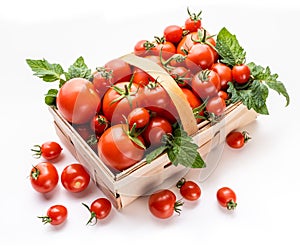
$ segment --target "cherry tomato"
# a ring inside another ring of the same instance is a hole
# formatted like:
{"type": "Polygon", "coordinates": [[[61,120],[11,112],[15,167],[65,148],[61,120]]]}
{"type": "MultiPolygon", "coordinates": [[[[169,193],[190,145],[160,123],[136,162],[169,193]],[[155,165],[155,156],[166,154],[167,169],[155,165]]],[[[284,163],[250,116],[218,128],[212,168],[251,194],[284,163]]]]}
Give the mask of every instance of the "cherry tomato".
{"type": "Polygon", "coordinates": [[[226,207],[229,210],[233,210],[237,206],[236,199],[236,195],[234,191],[231,188],[227,187],[221,187],[217,192],[217,199],[219,203],[222,207],[226,207]]]}
{"type": "Polygon", "coordinates": [[[194,201],[199,199],[201,195],[201,190],[198,184],[194,182],[189,180],[187,182],[183,177],[176,185],[176,187],[180,189],[180,193],[182,196],[184,198],[190,201],[194,201]]]}
{"type": "Polygon", "coordinates": [[[59,225],[66,221],[68,215],[68,211],[66,207],[62,205],[52,205],[47,211],[47,215],[45,216],[39,216],[37,217],[43,220],[41,221],[45,224],[49,223],[52,225],[59,225]]]}
{"type": "Polygon", "coordinates": [[[148,146],[155,147],[160,146],[162,143],[162,137],[167,134],[171,134],[172,132],[172,125],[165,119],[161,117],[157,116],[150,119],[149,123],[143,133],[142,133],[145,140],[148,146]]]}
{"type": "Polygon", "coordinates": [[[34,189],[38,192],[43,193],[47,193],[53,190],[57,185],[59,178],[58,173],[56,168],[52,163],[48,162],[41,162],[33,167],[31,170],[30,177],[31,184],[34,189]]]}
{"type": "Polygon", "coordinates": [[[225,100],[226,101],[229,97],[228,93],[222,90],[221,89],[218,93],[218,96],[225,100]]]}
{"type": "Polygon", "coordinates": [[[143,88],[136,84],[128,82],[119,82],[109,89],[105,94],[102,101],[102,110],[104,115],[111,124],[112,125],[118,124],[124,121],[124,116],[126,119],[128,115],[132,110],[134,108],[140,106],[141,102],[141,95],[143,91],[143,88]]]}
{"type": "Polygon", "coordinates": [[[205,98],[216,96],[218,92],[220,89],[220,79],[218,74],[212,70],[210,70],[206,69],[201,71],[196,74],[195,75],[192,80],[191,86],[195,93],[204,101],[205,98]]]}
{"type": "Polygon", "coordinates": [[[237,149],[242,148],[246,142],[250,139],[251,139],[249,135],[246,131],[241,132],[237,131],[231,131],[226,137],[226,143],[231,147],[237,149]]]}
{"type": "Polygon", "coordinates": [[[128,123],[131,128],[134,124],[136,124],[135,128],[142,128],[146,126],[149,123],[150,117],[149,111],[144,108],[139,107],[132,110],[129,114],[127,120],[128,118],[128,123]]]}
{"type": "Polygon", "coordinates": [[[112,83],[112,73],[113,71],[104,67],[98,67],[97,69],[96,67],[96,71],[93,75],[92,84],[93,82],[96,91],[100,97],[101,99],[105,93],[111,85],[112,83]]]}
{"type": "Polygon", "coordinates": [[[74,163],[69,165],[64,168],[61,174],[61,182],[64,188],[69,191],[73,193],[76,193],[84,191],[88,186],[90,181],[90,176],[89,174],[83,165],[78,163],[74,163]]]}
{"type": "Polygon", "coordinates": [[[187,88],[181,88],[182,91],[190,105],[192,109],[199,107],[202,103],[201,99],[191,90],[187,88]]]}
{"type": "Polygon", "coordinates": [[[147,40],[141,40],[137,42],[134,47],[134,53],[135,55],[145,57],[143,56],[151,55],[151,50],[155,45],[151,42],[147,40]]]}
{"type": "Polygon", "coordinates": [[[139,68],[135,67],[134,66],[133,73],[133,83],[138,84],[136,85],[144,86],[148,85],[150,81],[154,82],[156,80],[144,71],[139,68]]]}
{"type": "Polygon", "coordinates": [[[175,25],[169,25],[171,26],[167,26],[164,30],[164,34],[165,40],[174,44],[176,44],[182,39],[183,31],[182,27],[175,25]]]}
{"type": "Polygon", "coordinates": [[[33,156],[37,158],[40,158],[41,156],[47,160],[52,160],[56,158],[61,154],[62,148],[57,142],[52,141],[48,141],[40,145],[34,145],[34,149],[30,149],[34,152],[33,156]]]}
{"type": "Polygon", "coordinates": [[[82,203],[89,211],[90,213],[90,218],[87,223],[87,225],[91,223],[94,219],[95,221],[94,225],[95,224],[97,223],[97,220],[101,220],[106,218],[110,213],[112,208],[111,202],[108,199],[104,198],[99,198],[95,200],[94,200],[90,206],[89,208],[86,204],[82,203]]]}
{"type": "Polygon", "coordinates": [[[144,141],[141,136],[134,136],[135,133],[131,134],[126,124],[118,124],[110,127],[103,133],[99,139],[98,144],[98,154],[101,159],[107,166],[119,171],[125,170],[139,161],[143,159],[144,153],[144,141]]]}
{"type": "Polygon", "coordinates": [[[176,53],[176,49],[175,45],[171,42],[165,40],[163,36],[163,38],[155,37],[155,45],[151,50],[153,55],[157,56],[161,56],[162,58],[166,60],[172,56],[176,53]]]}
{"type": "Polygon", "coordinates": [[[220,79],[221,89],[223,90],[227,90],[228,86],[228,82],[232,82],[232,73],[231,68],[225,65],[226,64],[218,63],[214,63],[211,69],[217,73],[219,75],[220,79]]]}
{"type": "Polygon", "coordinates": [[[192,76],[190,71],[186,68],[182,66],[177,66],[169,72],[171,76],[176,82],[179,86],[180,87],[184,87],[189,84],[190,84],[191,80],[192,80],[192,76]]]}
{"type": "Polygon", "coordinates": [[[240,64],[242,65],[237,65],[233,66],[232,71],[232,76],[233,80],[240,84],[244,84],[244,83],[248,82],[251,75],[251,72],[249,67],[245,64],[240,64]]]}
{"type": "Polygon", "coordinates": [[[109,126],[109,123],[105,116],[98,114],[92,118],[90,125],[91,129],[95,132],[96,136],[100,136],[109,126]]]}
{"type": "Polygon", "coordinates": [[[57,106],[58,110],[65,119],[70,122],[76,124],[83,124],[87,122],[98,112],[100,104],[100,98],[98,94],[95,90],[94,85],[89,81],[85,79],[81,78],[75,78],[66,82],[60,89],[57,95],[57,106]]]}
{"type": "Polygon", "coordinates": [[[112,75],[111,82],[114,84],[118,82],[122,82],[129,81],[132,75],[132,73],[130,65],[121,59],[117,58],[106,63],[104,66],[107,70],[112,71],[112,75]]]}
{"type": "Polygon", "coordinates": [[[174,193],[170,190],[166,189],[163,189],[151,194],[148,200],[148,207],[151,213],[156,217],[162,219],[166,219],[172,216],[174,212],[180,213],[180,208],[183,204],[184,203],[180,201],[176,201],[176,197],[174,193]]]}
{"type": "Polygon", "coordinates": [[[209,99],[206,105],[206,109],[209,113],[213,113],[215,116],[219,116],[223,114],[226,108],[226,104],[224,99],[218,96],[216,96],[209,99]]]}
{"type": "Polygon", "coordinates": [[[201,29],[201,15],[202,11],[196,14],[197,13],[190,13],[189,9],[187,9],[189,16],[189,17],[185,22],[185,30],[188,30],[190,32],[196,32],[200,27],[201,29]]]}

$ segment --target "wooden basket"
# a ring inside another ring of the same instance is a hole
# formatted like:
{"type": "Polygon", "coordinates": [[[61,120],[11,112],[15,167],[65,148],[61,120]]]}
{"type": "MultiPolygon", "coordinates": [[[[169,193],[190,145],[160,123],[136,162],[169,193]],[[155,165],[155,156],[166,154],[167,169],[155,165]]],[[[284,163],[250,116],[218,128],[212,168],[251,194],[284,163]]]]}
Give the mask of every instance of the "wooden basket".
{"type": "MultiPolygon", "coordinates": [[[[96,184],[111,201],[117,209],[124,207],[139,197],[150,193],[162,185],[167,186],[175,185],[180,178],[189,175],[199,175],[202,169],[190,169],[181,165],[175,166],[171,164],[166,154],[162,154],[148,165],[144,159],[133,166],[119,173],[115,174],[105,165],[69,122],[65,120],[55,108],[49,107],[49,110],[53,116],[56,131],[61,140],[78,161],[84,165],[90,173],[91,177],[96,184]]],[[[177,84],[165,70],[155,63],[147,59],[136,56],[133,54],[129,54],[120,58],[128,63],[137,67],[143,70],[153,77],[158,78],[158,82],[162,85],[169,95],[173,102],[176,108],[184,129],[193,139],[195,143],[199,146],[198,151],[203,158],[209,154],[209,152],[225,140],[226,135],[232,130],[243,127],[256,119],[257,113],[252,110],[248,110],[245,106],[240,103],[229,105],[226,109],[222,120],[213,125],[209,121],[204,121],[197,125],[197,124],[190,106],[177,84]]]]}

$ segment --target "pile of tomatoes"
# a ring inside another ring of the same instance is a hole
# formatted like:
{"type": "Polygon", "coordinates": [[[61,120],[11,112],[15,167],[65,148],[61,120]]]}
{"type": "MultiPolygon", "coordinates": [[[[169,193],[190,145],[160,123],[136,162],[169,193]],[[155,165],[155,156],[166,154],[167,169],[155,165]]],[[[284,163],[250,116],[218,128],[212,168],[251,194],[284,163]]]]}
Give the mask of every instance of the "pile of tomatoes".
{"type": "MultiPolygon", "coordinates": [[[[58,92],[56,100],[57,107],[62,116],[71,123],[79,133],[112,171],[123,171],[143,159],[145,155],[162,144],[162,136],[172,134],[174,124],[180,122],[176,108],[163,86],[158,82],[158,78],[154,78],[138,67],[129,64],[118,58],[110,61],[95,70],[90,80],[83,78],[72,78],[63,85],[58,92]]],[[[220,62],[218,53],[215,48],[216,42],[213,36],[202,26],[201,13],[191,14],[188,10],[189,16],[183,26],[172,25],[165,28],[162,37],[155,36],[154,41],[140,40],[133,47],[134,54],[145,59],[149,59],[166,70],[179,86],[191,107],[198,123],[205,119],[212,120],[222,116],[227,105],[230,101],[227,92],[228,82],[233,81],[244,84],[250,78],[250,71],[246,64],[237,65],[232,68],[220,62]]]]}

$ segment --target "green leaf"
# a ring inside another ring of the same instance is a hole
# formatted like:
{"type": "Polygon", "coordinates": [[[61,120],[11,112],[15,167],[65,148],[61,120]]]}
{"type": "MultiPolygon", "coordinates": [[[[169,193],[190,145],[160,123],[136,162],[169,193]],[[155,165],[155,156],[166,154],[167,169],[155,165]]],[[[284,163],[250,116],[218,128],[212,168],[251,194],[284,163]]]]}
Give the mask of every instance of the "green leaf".
{"type": "Polygon", "coordinates": [[[232,103],[234,103],[240,101],[245,105],[246,105],[248,109],[253,109],[258,113],[267,115],[268,114],[269,114],[266,103],[266,100],[268,96],[268,87],[259,81],[258,80],[254,80],[249,86],[244,89],[237,89],[232,82],[228,83],[229,87],[227,91],[227,92],[231,94],[231,99],[232,103]]]}
{"type": "Polygon", "coordinates": [[[167,150],[167,153],[169,158],[173,165],[178,166],[176,165],[180,164],[187,167],[194,168],[201,168],[205,167],[205,163],[201,157],[198,151],[198,146],[194,143],[192,138],[181,128],[183,127],[179,127],[174,130],[172,141],[168,142],[170,146],[167,150]]]}
{"type": "Polygon", "coordinates": [[[53,64],[49,63],[46,59],[38,60],[26,59],[26,61],[27,63],[34,73],[34,75],[42,79],[43,81],[48,82],[53,82],[62,80],[61,76],[64,74],[63,68],[58,64],[53,64]]]}
{"type": "Polygon", "coordinates": [[[258,80],[263,83],[264,82],[270,89],[274,90],[285,97],[286,101],[286,106],[288,106],[290,102],[290,98],[288,93],[284,85],[281,81],[278,80],[278,74],[272,74],[270,69],[268,66],[265,68],[252,62],[248,64],[249,67],[251,71],[251,75],[253,76],[255,80],[258,80]]]}
{"type": "Polygon", "coordinates": [[[231,34],[224,26],[220,31],[217,36],[216,44],[216,48],[220,56],[220,61],[225,64],[232,66],[239,64],[243,64],[245,61],[246,53],[242,47],[240,45],[235,35],[231,34]]]}
{"type": "Polygon", "coordinates": [[[50,89],[45,96],[45,103],[50,106],[55,106],[56,104],[56,99],[58,91],[57,89],[50,89]]]}
{"type": "Polygon", "coordinates": [[[66,73],[66,76],[67,80],[74,78],[79,78],[77,77],[83,78],[90,79],[92,75],[91,72],[91,68],[90,70],[86,64],[85,65],[84,59],[81,55],[68,69],[68,73],[66,73]]]}
{"type": "Polygon", "coordinates": [[[167,146],[163,145],[165,146],[161,146],[157,148],[148,154],[146,156],[146,162],[149,164],[150,163],[160,155],[167,149],[167,146]]]}

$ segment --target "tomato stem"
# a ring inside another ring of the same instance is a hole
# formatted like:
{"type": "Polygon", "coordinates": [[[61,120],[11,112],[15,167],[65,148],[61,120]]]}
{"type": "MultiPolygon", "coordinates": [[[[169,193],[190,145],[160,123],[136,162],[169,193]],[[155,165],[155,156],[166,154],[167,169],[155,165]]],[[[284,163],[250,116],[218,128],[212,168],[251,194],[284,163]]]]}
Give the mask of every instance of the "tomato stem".
{"type": "Polygon", "coordinates": [[[243,131],[242,134],[244,138],[244,141],[245,143],[249,141],[251,138],[248,132],[247,131],[243,131]]]}
{"type": "Polygon", "coordinates": [[[180,200],[176,201],[174,205],[174,210],[179,216],[181,212],[182,211],[181,207],[185,204],[184,203],[181,198],[180,200]]]}
{"type": "Polygon", "coordinates": [[[90,217],[86,224],[87,225],[91,224],[91,225],[95,225],[97,222],[97,218],[95,212],[91,211],[91,210],[88,205],[87,205],[84,203],[82,203],[83,206],[87,208],[90,213],[90,217]],[[92,221],[94,220],[96,221],[92,224],[92,221]]]}
{"type": "Polygon", "coordinates": [[[42,219],[43,224],[51,223],[52,221],[52,219],[48,216],[38,216],[39,219],[42,219]]]}
{"type": "Polygon", "coordinates": [[[39,145],[34,145],[32,149],[30,150],[34,152],[33,155],[33,157],[38,159],[39,158],[41,157],[42,153],[41,146],[39,145]]]}
{"type": "Polygon", "coordinates": [[[186,179],[184,178],[182,178],[177,182],[176,187],[180,189],[184,184],[186,181],[186,179]]]}
{"type": "Polygon", "coordinates": [[[234,210],[236,208],[237,204],[238,203],[234,202],[234,200],[229,200],[231,201],[227,202],[226,206],[228,210],[234,210]]]}
{"type": "Polygon", "coordinates": [[[34,167],[34,171],[31,172],[31,177],[35,180],[37,180],[40,174],[40,170],[36,167],[34,165],[33,169],[34,167]]]}

